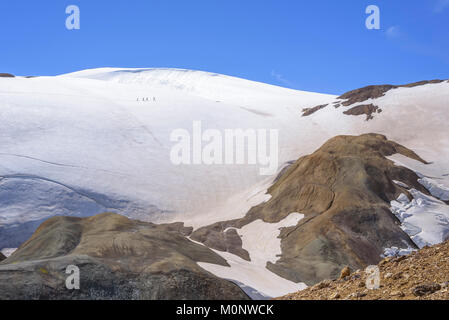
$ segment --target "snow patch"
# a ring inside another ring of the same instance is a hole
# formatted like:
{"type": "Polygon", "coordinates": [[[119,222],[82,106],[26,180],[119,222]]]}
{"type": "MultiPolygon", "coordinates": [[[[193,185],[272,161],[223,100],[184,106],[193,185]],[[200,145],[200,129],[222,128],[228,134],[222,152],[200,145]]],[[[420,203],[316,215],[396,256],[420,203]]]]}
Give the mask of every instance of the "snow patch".
{"type": "Polygon", "coordinates": [[[241,229],[236,229],[239,234],[242,238],[243,246],[249,253],[251,261],[246,261],[235,255],[226,252],[214,251],[225,259],[231,267],[227,267],[201,262],[197,264],[203,268],[219,277],[227,279],[231,279],[251,287],[262,293],[268,297],[275,297],[305,289],[307,285],[303,283],[295,283],[285,279],[268,270],[266,267],[268,261],[275,263],[278,259],[278,255],[281,254],[281,239],[278,237],[282,228],[296,225],[305,215],[297,213],[293,213],[278,223],[266,223],[261,220],[257,220],[245,226],[241,229]]]}
{"type": "Polygon", "coordinates": [[[0,250],[0,251],[4,256],[8,258],[9,257],[18,249],[16,248],[4,248],[0,250]]]}
{"type": "Polygon", "coordinates": [[[275,263],[278,259],[278,255],[281,255],[281,240],[279,237],[281,228],[292,226],[296,226],[300,220],[304,218],[304,215],[299,213],[292,213],[278,223],[267,223],[259,219],[245,226],[240,229],[236,229],[242,240],[242,245],[243,249],[247,250],[250,256],[251,261],[255,264],[265,267],[268,262],[275,263]]]}

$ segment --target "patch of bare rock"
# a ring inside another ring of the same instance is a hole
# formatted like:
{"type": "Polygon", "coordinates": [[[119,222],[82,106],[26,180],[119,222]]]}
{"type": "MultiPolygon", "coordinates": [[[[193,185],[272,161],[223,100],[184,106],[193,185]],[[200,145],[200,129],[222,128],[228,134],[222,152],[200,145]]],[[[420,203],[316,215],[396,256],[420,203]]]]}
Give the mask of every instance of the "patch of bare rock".
{"type": "MultiPolygon", "coordinates": [[[[426,80],[403,85],[372,85],[350,91],[343,94],[337,98],[338,99],[331,104],[336,108],[343,106],[348,106],[366,101],[366,100],[379,98],[383,96],[390,90],[400,88],[410,88],[430,84],[437,84],[445,81],[446,80],[426,80]]],[[[349,115],[367,115],[366,121],[373,119],[373,114],[383,112],[379,107],[372,104],[365,104],[361,105],[358,105],[342,113],[349,115]]],[[[302,111],[302,117],[309,116],[320,110],[324,109],[329,104],[325,104],[309,108],[304,108],[302,111]]]]}
{"type": "Polygon", "coordinates": [[[377,113],[381,113],[383,111],[379,107],[372,104],[367,104],[369,105],[359,105],[349,109],[349,110],[343,112],[344,114],[349,115],[359,116],[360,115],[366,115],[366,121],[372,120],[374,118],[373,114],[377,113]]]}
{"type": "Polygon", "coordinates": [[[30,239],[23,244],[8,258],[0,263],[0,300],[11,299],[129,299],[137,300],[162,299],[186,299],[190,300],[219,299],[248,299],[247,295],[235,284],[215,276],[198,266],[197,262],[205,262],[227,266],[228,262],[207,247],[194,243],[185,237],[193,231],[179,223],[157,225],[130,219],[110,212],[87,218],[59,217],[50,218],[39,227],[30,239]],[[72,264],[80,269],[80,290],[67,290],[65,283],[67,277],[66,268],[72,264]]]}
{"type": "Polygon", "coordinates": [[[287,295],[278,299],[287,300],[338,300],[342,299],[351,300],[449,300],[449,240],[444,243],[422,249],[407,256],[386,258],[377,265],[380,270],[380,288],[372,290],[366,287],[367,275],[362,269],[349,274],[345,269],[337,280],[325,280],[302,291],[287,295]]]}
{"type": "Polygon", "coordinates": [[[322,104],[324,105],[320,105],[310,108],[305,108],[302,110],[303,114],[302,115],[303,117],[308,116],[309,116],[317,111],[322,109],[326,107],[329,104],[322,104]]]}
{"type": "Polygon", "coordinates": [[[14,78],[15,76],[11,74],[7,73],[0,73],[0,78],[14,78]]]}
{"type": "Polygon", "coordinates": [[[350,91],[343,94],[337,99],[345,100],[341,105],[348,106],[358,102],[362,102],[371,99],[375,99],[384,96],[389,90],[404,87],[409,88],[429,84],[441,83],[445,80],[440,80],[426,80],[412,83],[404,85],[372,85],[350,91]]]}

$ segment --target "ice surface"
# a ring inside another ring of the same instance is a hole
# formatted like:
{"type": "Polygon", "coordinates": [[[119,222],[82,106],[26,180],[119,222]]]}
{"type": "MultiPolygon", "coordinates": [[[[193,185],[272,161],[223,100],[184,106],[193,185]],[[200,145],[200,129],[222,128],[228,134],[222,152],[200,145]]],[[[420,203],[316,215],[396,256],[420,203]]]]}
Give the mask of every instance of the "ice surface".
{"type": "Polygon", "coordinates": [[[415,189],[409,189],[413,199],[411,202],[403,193],[396,201],[391,201],[391,209],[401,222],[401,227],[411,238],[418,247],[421,248],[427,245],[432,245],[440,243],[446,240],[449,236],[449,206],[443,202],[431,196],[426,195],[415,189]]]}

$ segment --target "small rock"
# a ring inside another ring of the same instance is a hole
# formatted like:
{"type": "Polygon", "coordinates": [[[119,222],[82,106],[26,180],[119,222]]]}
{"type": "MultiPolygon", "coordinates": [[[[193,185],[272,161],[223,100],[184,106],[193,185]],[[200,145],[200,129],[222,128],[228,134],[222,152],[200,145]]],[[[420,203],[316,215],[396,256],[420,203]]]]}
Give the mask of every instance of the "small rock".
{"type": "Polygon", "coordinates": [[[339,293],[337,292],[336,292],[330,296],[329,299],[339,299],[341,297],[339,293]]]}
{"type": "Polygon", "coordinates": [[[394,275],[390,272],[389,272],[384,275],[384,279],[387,279],[392,277],[394,275]]]}
{"type": "Polygon", "coordinates": [[[359,288],[364,288],[366,286],[365,282],[361,281],[360,281],[358,285],[359,288]]]}
{"type": "Polygon", "coordinates": [[[434,293],[435,292],[440,290],[441,288],[442,287],[438,284],[434,283],[430,283],[428,284],[420,285],[415,287],[413,290],[413,294],[416,296],[422,296],[434,293]]]}
{"type": "Polygon", "coordinates": [[[331,285],[331,281],[329,280],[325,280],[321,282],[312,287],[312,290],[317,290],[327,288],[331,285]]]}
{"type": "Polygon", "coordinates": [[[361,278],[361,275],[359,274],[354,274],[353,276],[352,274],[351,280],[356,280],[361,278]]]}
{"type": "Polygon", "coordinates": [[[397,290],[393,291],[389,294],[394,297],[396,296],[400,297],[404,297],[406,295],[402,292],[397,290]]]}
{"type": "Polygon", "coordinates": [[[353,293],[349,295],[348,295],[347,299],[356,299],[361,298],[366,296],[367,294],[363,292],[357,292],[353,293]]]}
{"type": "Polygon", "coordinates": [[[343,268],[340,274],[340,275],[339,279],[343,279],[349,276],[350,276],[351,272],[350,268],[347,266],[344,268],[343,268]]]}
{"type": "Polygon", "coordinates": [[[400,272],[398,273],[393,275],[392,278],[394,280],[400,280],[398,279],[402,278],[402,272],[400,272]]]}
{"type": "Polygon", "coordinates": [[[448,281],[446,282],[445,282],[441,284],[441,288],[445,288],[449,287],[449,281],[448,281]]]}

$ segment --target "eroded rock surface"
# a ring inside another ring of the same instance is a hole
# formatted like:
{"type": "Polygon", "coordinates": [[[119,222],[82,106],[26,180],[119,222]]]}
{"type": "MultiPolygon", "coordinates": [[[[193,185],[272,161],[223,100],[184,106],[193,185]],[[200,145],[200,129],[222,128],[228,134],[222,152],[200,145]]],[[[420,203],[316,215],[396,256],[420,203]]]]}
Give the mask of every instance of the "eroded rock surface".
{"type": "Polygon", "coordinates": [[[38,228],[32,237],[7,259],[0,264],[0,299],[248,299],[239,287],[232,283],[214,276],[198,266],[196,262],[204,262],[222,265],[228,265],[225,260],[206,247],[192,242],[185,237],[192,231],[179,223],[160,225],[133,220],[116,214],[107,213],[87,218],[57,217],[49,219],[38,228]],[[66,269],[70,265],[76,265],[80,270],[80,290],[69,290],[65,287],[66,269]]]}
{"type": "Polygon", "coordinates": [[[400,181],[427,194],[429,193],[418,181],[419,177],[411,170],[395,165],[387,156],[398,153],[426,164],[416,153],[378,134],[367,134],[359,136],[339,136],[332,138],[313,154],[301,158],[289,166],[269,189],[268,193],[272,196],[270,200],[250,209],[244,218],[217,223],[194,231],[192,237],[209,245],[215,240],[214,247],[218,250],[227,251],[218,247],[227,248],[225,237],[222,233],[225,229],[231,227],[239,229],[258,219],[268,223],[278,223],[294,212],[302,213],[306,216],[294,227],[283,228],[280,233],[282,254],[276,263],[267,262],[267,269],[293,282],[304,282],[311,285],[325,279],[337,277],[344,266],[356,270],[365,266],[378,263],[385,248],[394,246],[401,247],[405,245],[413,248],[417,247],[400,227],[400,223],[390,210],[390,202],[403,193],[410,197],[409,192],[392,181],[400,181]]]}

